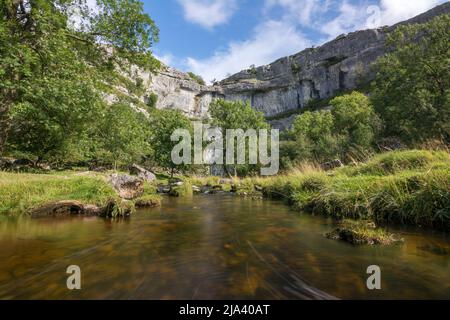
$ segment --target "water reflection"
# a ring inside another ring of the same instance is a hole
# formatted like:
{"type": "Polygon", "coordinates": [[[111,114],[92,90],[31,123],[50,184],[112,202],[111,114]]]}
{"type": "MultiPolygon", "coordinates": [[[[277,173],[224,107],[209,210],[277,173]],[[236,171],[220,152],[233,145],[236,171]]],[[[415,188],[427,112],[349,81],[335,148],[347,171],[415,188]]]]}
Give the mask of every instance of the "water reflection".
{"type": "Polygon", "coordinates": [[[449,240],[445,235],[413,230],[400,230],[406,243],[390,247],[356,247],[324,238],[323,234],[331,229],[330,222],[323,218],[297,214],[281,203],[224,196],[199,196],[192,199],[165,199],[163,207],[140,212],[130,220],[78,219],[24,219],[1,221],[0,229],[0,298],[77,299],[327,299],[334,297],[358,299],[401,298],[450,298],[449,240]],[[365,287],[367,265],[379,265],[382,270],[382,291],[370,291],[365,287]],[[82,291],[70,291],[66,289],[66,267],[73,264],[80,266],[82,271],[82,291]]]}

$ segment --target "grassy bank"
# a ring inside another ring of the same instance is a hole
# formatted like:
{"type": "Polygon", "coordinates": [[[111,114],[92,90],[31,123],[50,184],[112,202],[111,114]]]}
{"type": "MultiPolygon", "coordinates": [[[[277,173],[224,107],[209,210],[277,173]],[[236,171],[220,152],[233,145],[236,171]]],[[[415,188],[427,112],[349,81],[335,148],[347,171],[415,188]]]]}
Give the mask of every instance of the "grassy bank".
{"type": "MultiPolygon", "coordinates": [[[[117,194],[107,181],[107,177],[101,174],[67,172],[55,174],[23,174],[0,172],[0,215],[16,215],[28,213],[35,209],[54,202],[70,200],[102,207],[112,200],[116,200],[120,203],[117,194]]],[[[152,186],[146,183],[144,190],[144,195],[133,202],[144,204],[146,203],[155,205],[159,204],[160,198],[156,193],[156,189],[152,186]]]]}
{"type": "Polygon", "coordinates": [[[261,178],[247,179],[240,184],[247,191],[251,185],[254,190],[262,188],[264,195],[270,198],[285,199],[296,208],[316,214],[322,214],[338,218],[366,219],[381,223],[391,223],[416,225],[446,229],[450,230],[450,155],[446,152],[436,152],[416,150],[385,153],[377,156],[365,164],[343,167],[331,172],[324,172],[317,168],[311,166],[292,171],[288,174],[265,179],[261,178]]]}
{"type": "MultiPolygon", "coordinates": [[[[215,177],[183,177],[184,183],[173,188],[174,196],[192,196],[192,185],[197,187],[208,186],[226,191],[233,191],[240,195],[263,195],[268,198],[283,199],[299,210],[344,219],[370,220],[377,223],[418,225],[450,230],[450,153],[442,151],[409,150],[392,152],[378,155],[367,163],[343,167],[327,173],[312,165],[305,165],[286,174],[268,178],[226,179],[215,177]]],[[[29,212],[34,209],[52,202],[71,200],[103,207],[110,199],[117,199],[117,194],[108,183],[104,174],[66,172],[57,174],[20,174],[0,172],[0,215],[15,215],[29,212]]],[[[156,184],[145,184],[144,195],[132,202],[138,206],[155,206],[160,204],[160,196],[156,194],[156,184]]]]}

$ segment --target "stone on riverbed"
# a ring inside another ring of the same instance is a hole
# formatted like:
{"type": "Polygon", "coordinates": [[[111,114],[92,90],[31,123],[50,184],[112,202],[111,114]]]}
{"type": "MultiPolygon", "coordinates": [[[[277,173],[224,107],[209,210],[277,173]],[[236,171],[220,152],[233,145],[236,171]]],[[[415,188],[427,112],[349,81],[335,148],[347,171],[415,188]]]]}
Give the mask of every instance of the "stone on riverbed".
{"type": "Polygon", "coordinates": [[[109,181],[114,188],[118,193],[121,198],[128,200],[134,199],[140,197],[144,192],[144,181],[140,178],[127,175],[122,175],[114,174],[110,177],[109,181]]]}

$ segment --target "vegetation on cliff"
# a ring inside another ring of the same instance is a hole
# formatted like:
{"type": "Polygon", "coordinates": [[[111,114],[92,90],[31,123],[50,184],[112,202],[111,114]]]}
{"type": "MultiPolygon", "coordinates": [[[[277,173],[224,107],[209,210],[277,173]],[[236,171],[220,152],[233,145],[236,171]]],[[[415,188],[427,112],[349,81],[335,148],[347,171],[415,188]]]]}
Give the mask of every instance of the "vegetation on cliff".
{"type": "Polygon", "coordinates": [[[368,159],[377,152],[396,149],[400,147],[409,148],[417,148],[431,141],[449,146],[450,140],[450,73],[449,62],[450,54],[448,44],[450,40],[450,15],[446,14],[437,17],[426,23],[401,26],[388,36],[387,45],[392,50],[373,64],[377,76],[368,90],[368,98],[359,92],[348,93],[330,100],[323,104],[316,104],[320,110],[312,111],[308,108],[297,117],[291,130],[284,133],[282,145],[283,167],[287,169],[304,161],[312,161],[322,162],[340,159],[344,162],[360,161],[368,159]]]}
{"type": "Polygon", "coordinates": [[[204,80],[201,76],[196,74],[192,72],[188,72],[187,74],[188,74],[190,78],[197,82],[198,84],[202,85],[206,85],[205,81],[204,80]]]}

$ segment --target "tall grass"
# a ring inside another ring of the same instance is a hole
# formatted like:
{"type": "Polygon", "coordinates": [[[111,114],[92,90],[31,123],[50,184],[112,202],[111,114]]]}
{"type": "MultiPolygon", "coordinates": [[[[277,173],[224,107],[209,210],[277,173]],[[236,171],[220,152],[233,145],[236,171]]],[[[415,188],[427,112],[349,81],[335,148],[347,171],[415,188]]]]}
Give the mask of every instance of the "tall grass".
{"type": "Polygon", "coordinates": [[[72,200],[95,205],[102,206],[110,199],[117,197],[115,192],[112,187],[108,184],[104,178],[95,175],[83,176],[67,173],[66,175],[45,175],[19,174],[0,172],[0,215],[14,215],[28,212],[34,208],[53,202],[67,200],[72,200]]]}
{"type": "Polygon", "coordinates": [[[263,179],[254,179],[253,183],[262,185],[265,197],[284,199],[297,208],[317,214],[322,214],[338,218],[369,219],[379,222],[388,223],[398,223],[427,226],[450,230],[450,156],[448,152],[438,151],[409,150],[392,152],[378,155],[366,163],[341,168],[326,173],[314,166],[295,169],[287,174],[275,177],[263,179]]]}

